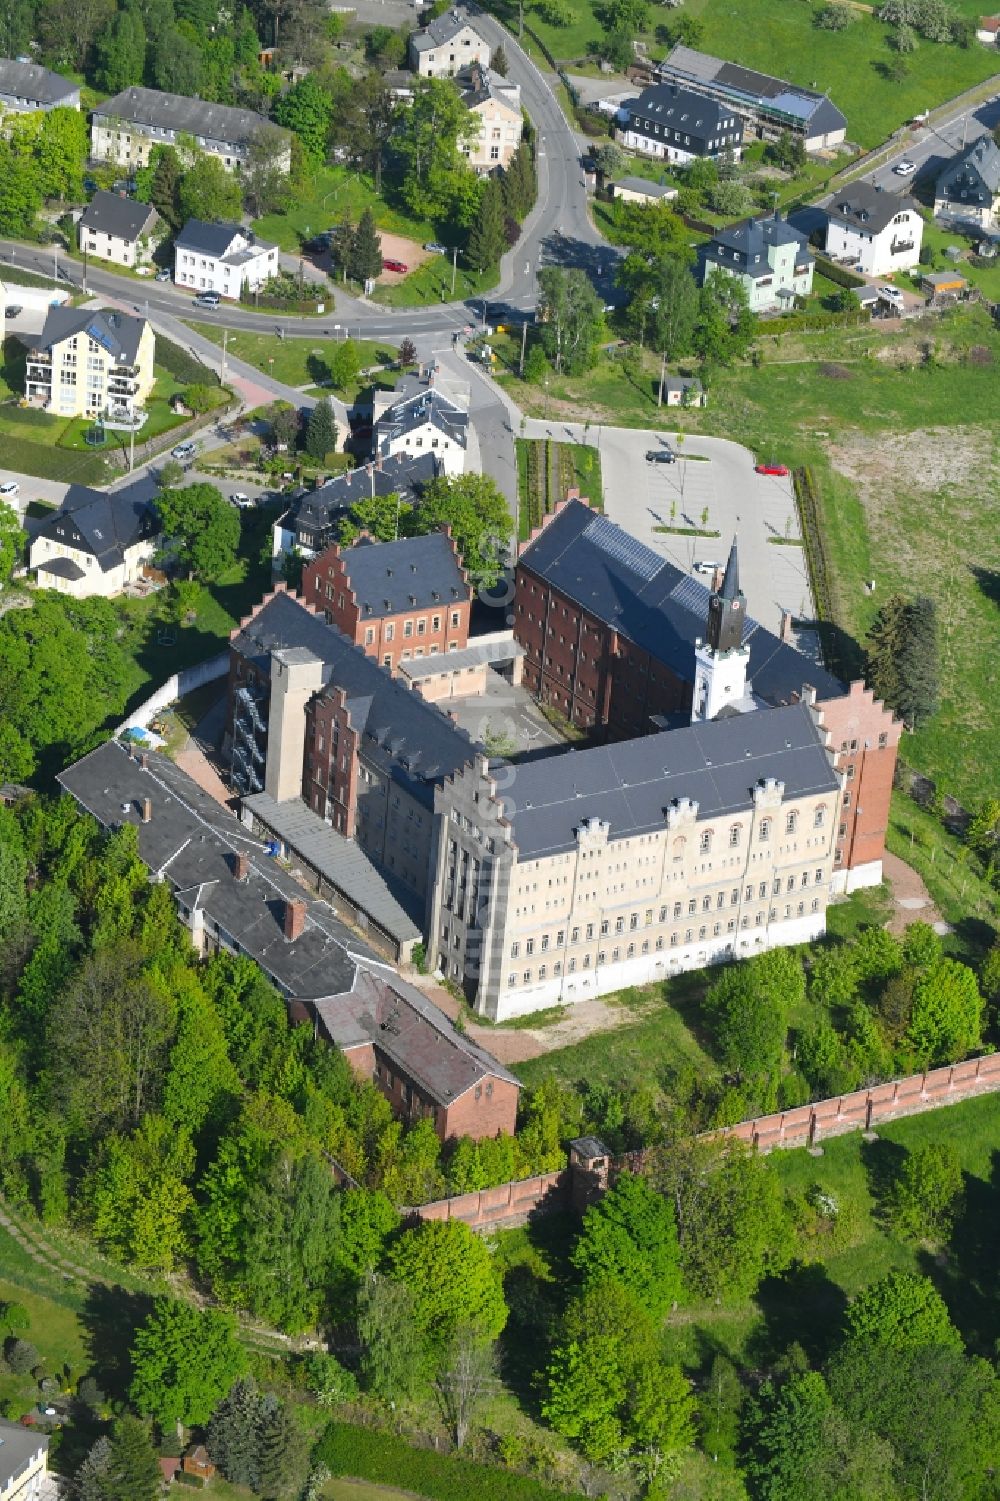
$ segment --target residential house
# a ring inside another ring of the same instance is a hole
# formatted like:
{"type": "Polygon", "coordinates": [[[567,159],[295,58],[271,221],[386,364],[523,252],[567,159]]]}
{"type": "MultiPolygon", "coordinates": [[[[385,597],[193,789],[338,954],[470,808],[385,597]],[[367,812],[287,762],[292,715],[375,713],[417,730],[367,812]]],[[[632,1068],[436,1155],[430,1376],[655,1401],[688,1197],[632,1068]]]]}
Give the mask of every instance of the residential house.
{"type": "Polygon", "coordinates": [[[238,300],[243,289],[258,290],[279,270],[279,253],[276,245],[258,240],[252,230],[236,223],[203,221],[192,219],[187,221],[174,242],[174,281],[177,286],[217,293],[228,299],[238,300]]]}
{"type": "Polygon", "coordinates": [[[523,125],[519,85],[492,71],[489,67],[476,63],[461,73],[457,79],[465,106],[478,123],[478,135],[461,147],[469,163],[481,174],[489,173],[508,165],[521,140],[523,125]]]}
{"type": "Polygon", "coordinates": [[[706,393],[700,380],[696,377],[667,376],[663,383],[663,401],[667,407],[704,407],[707,403],[706,393]]]}
{"type": "Polygon", "coordinates": [[[141,576],[144,567],[154,555],[161,527],[153,502],[132,489],[102,492],[71,484],[61,507],[45,520],[31,541],[29,563],[39,585],[78,598],[94,596],[112,597],[141,576]]]}
{"type": "Polygon", "coordinates": [[[422,77],[455,76],[476,62],[486,69],[489,65],[492,51],[490,43],[479,34],[464,12],[455,8],[411,35],[409,45],[411,67],[422,77]]]}
{"type": "Polygon", "coordinates": [[[699,250],[700,277],[703,283],[713,274],[721,272],[740,281],[747,292],[750,310],[754,312],[766,312],[791,306],[795,298],[808,296],[812,288],[815,259],[808,249],[808,238],[776,213],[772,216],[747,220],[718,231],[710,242],[699,250]]]}
{"type": "Polygon", "coordinates": [[[957,297],[968,290],[969,283],[964,276],[952,270],[932,273],[924,273],[921,278],[921,286],[933,299],[940,298],[944,300],[957,297]]]}
{"type": "Polygon", "coordinates": [[[815,152],[841,144],[846,138],[847,120],[826,94],[739,66],[678,43],[657,69],[660,79],[694,91],[735,111],[751,132],[762,139],[775,140],[785,131],[801,139],[807,152],[815,152]]]}
{"type": "Polygon", "coordinates": [[[80,109],[80,84],[25,59],[0,58],[0,112],[37,112],[61,108],[80,109]]]}
{"type": "Polygon", "coordinates": [[[976,38],[984,45],[996,47],[1000,44],[1000,15],[982,16],[977,24],[976,38]]]}
{"type": "Polygon", "coordinates": [[[148,263],[152,258],[153,236],[160,219],[152,205],[132,200],[121,194],[98,190],[79,220],[79,247],[86,255],[127,267],[134,267],[148,263]]]}
{"type": "Polygon", "coordinates": [[[182,146],[184,137],[190,137],[199,149],[216,157],[228,171],[238,171],[247,162],[251,148],[263,130],[288,144],[279,164],[286,173],[290,168],[291,134],[281,131],[256,112],[142,87],[132,87],[100,103],[91,115],[91,152],[94,160],[115,162],[133,170],[147,165],[152,148],[161,145],[182,146]]]}
{"type": "Polygon", "coordinates": [[[646,205],[672,201],[677,198],[678,189],[640,177],[629,176],[610,183],[610,192],[612,199],[646,205]]]}
{"type": "Polygon", "coordinates": [[[917,202],[911,197],[881,191],[867,182],[856,182],[836,192],[827,210],[825,252],[831,259],[854,262],[860,272],[868,276],[877,277],[908,270],[919,264],[923,225],[917,202]]]}
{"type": "Polygon", "coordinates": [[[651,157],[682,164],[698,158],[716,159],[728,154],[739,160],[743,136],[742,121],[730,108],[673,84],[655,84],[623,106],[623,117],[616,129],[617,137],[625,147],[651,157]]]}
{"type": "Polygon", "coordinates": [[[435,453],[427,450],[410,455],[404,450],[384,459],[376,459],[356,469],[344,471],[313,490],[299,494],[274,524],[272,536],[272,566],[279,571],[285,555],[295,551],[307,559],[313,558],[338,539],[341,526],[354,506],[364,499],[396,495],[401,506],[418,504],[423,489],[444,470],[435,453]]]}
{"type": "Polygon", "coordinates": [[[1000,227],[1000,148],[989,134],[982,136],[963,152],[952,159],[938,176],[935,187],[934,216],[953,223],[972,226],[987,232],[996,232],[1000,227]]]}
{"type": "Polygon", "coordinates": [[[47,1455],[49,1443],[48,1437],[29,1428],[0,1419],[0,1501],[42,1501],[43,1489],[49,1494],[47,1455]]]}
{"type": "Polygon", "coordinates": [[[145,420],[144,404],[154,386],[155,340],[151,326],[145,319],[104,309],[49,307],[40,334],[19,333],[18,337],[27,350],[25,395],[29,403],[61,416],[100,417],[108,426],[127,430],[140,428],[145,420]]]}
{"type": "Polygon", "coordinates": [[[467,402],[436,383],[436,372],[432,371],[426,380],[406,378],[388,398],[377,396],[373,432],[373,454],[384,461],[394,455],[418,456],[430,451],[446,475],[458,475],[464,472],[469,438],[469,414],[467,402]]]}
{"type": "MultiPolygon", "coordinates": [[[[660,717],[665,723],[688,722],[699,677],[698,643],[705,641],[713,596],[709,589],[578,500],[560,504],[519,551],[515,578],[514,637],[525,649],[523,682],[539,703],[551,705],[573,725],[620,740],[645,735],[660,717]]],[[[833,854],[836,884],[849,889],[881,880],[881,863],[900,726],[860,681],[848,686],[744,613],[743,638],[749,657],[726,656],[712,682],[721,682],[725,670],[738,668],[758,710],[801,701],[809,684],[838,752],[837,767],[848,781],[833,854]]],[[[744,692],[729,682],[723,697],[741,701],[744,692]]]]}
{"type": "MultiPolygon", "coordinates": [[[[406,983],[338,918],[330,904],[304,887],[248,833],[261,825],[245,808],[241,821],[165,756],[129,752],[118,742],[107,742],[59,774],[61,787],[106,830],[130,823],[136,830],[140,855],[152,879],[166,883],[198,954],[243,953],[255,962],[286,1001],[292,1020],[307,1020],[345,1052],[356,1072],[377,1085],[405,1120],[430,1116],[442,1141],[464,1134],[476,1138],[514,1131],[519,1087],[516,1079],[487,1052],[462,1035],[422,993],[406,983]]],[[[311,815],[327,838],[334,833],[311,815]]],[[[369,882],[378,879],[369,864],[369,882]]]]}
{"type": "Polygon", "coordinates": [[[400,662],[462,651],[467,645],[472,592],[449,530],[394,542],[376,543],[367,538],[343,550],[335,543],[304,568],[301,597],[386,669],[393,672],[400,662]]]}

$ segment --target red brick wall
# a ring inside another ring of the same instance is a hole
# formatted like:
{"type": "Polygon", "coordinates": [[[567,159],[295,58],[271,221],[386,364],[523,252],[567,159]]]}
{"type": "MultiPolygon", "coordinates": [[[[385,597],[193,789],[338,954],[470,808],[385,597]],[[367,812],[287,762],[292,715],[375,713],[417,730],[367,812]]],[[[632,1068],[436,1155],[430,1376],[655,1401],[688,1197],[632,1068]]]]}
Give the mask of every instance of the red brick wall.
{"type": "Polygon", "coordinates": [[[461,1220],[475,1230],[485,1230],[522,1223],[534,1212],[564,1207],[568,1200],[569,1173],[563,1170],[435,1202],[404,1212],[424,1220],[461,1220]]]}
{"type": "Polygon", "coordinates": [[[348,838],[354,838],[357,812],[358,736],[345,706],[343,689],[333,689],[307,706],[305,750],[306,772],[304,790],[305,799],[311,808],[321,816],[332,815],[334,828],[348,838]]]}
{"type": "Polygon", "coordinates": [[[499,1133],[513,1134],[515,1130],[519,1089],[504,1078],[485,1078],[481,1084],[469,1090],[453,1103],[440,1112],[439,1133],[444,1140],[465,1135],[473,1138],[494,1137],[499,1133]]]}
{"type": "Polygon", "coordinates": [[[757,1118],[726,1129],[720,1134],[740,1138],[762,1151],[783,1147],[796,1147],[912,1114],[917,1114],[986,1093],[1000,1092],[1000,1054],[991,1054],[892,1082],[770,1116],[757,1118]]]}
{"type": "Polygon", "coordinates": [[[881,859],[884,849],[897,751],[902,725],[861,681],[855,681],[846,696],[819,702],[823,726],[830,733],[830,747],[835,752],[837,769],[847,771],[845,793],[848,802],[839,809],[836,869],[851,868],[881,859]]]}

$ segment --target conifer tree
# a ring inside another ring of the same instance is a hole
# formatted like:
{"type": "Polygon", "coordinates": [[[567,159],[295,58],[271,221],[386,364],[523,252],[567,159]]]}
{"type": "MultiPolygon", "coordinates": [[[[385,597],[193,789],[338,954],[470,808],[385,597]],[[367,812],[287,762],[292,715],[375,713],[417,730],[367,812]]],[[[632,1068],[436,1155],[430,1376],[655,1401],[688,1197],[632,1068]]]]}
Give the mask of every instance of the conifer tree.
{"type": "Polygon", "coordinates": [[[156,1456],[146,1426],[135,1417],[123,1416],[116,1420],[112,1428],[107,1468],[100,1480],[98,1494],[102,1501],[154,1501],[160,1492],[161,1478],[156,1456]]]}
{"type": "Polygon", "coordinates": [[[504,229],[505,219],[502,185],[492,176],[486,181],[481,198],[479,215],[471,230],[466,255],[469,264],[480,273],[498,264],[506,246],[504,229]]]}
{"type": "Polygon", "coordinates": [[[899,594],[892,596],[879,610],[868,634],[866,680],[876,696],[892,708],[897,707],[900,699],[900,672],[899,667],[903,646],[905,630],[906,602],[899,594]]]}
{"type": "Polygon", "coordinates": [[[502,43],[497,46],[492,55],[491,62],[491,67],[493,71],[503,77],[508,76],[508,62],[504,48],[502,43]]]}
{"type": "Polygon", "coordinates": [[[264,1401],[252,1378],[244,1378],[237,1381],[213,1414],[208,1430],[207,1447],[212,1460],[231,1484],[256,1488],[261,1435],[265,1413],[264,1401]]]}
{"type": "Polygon", "coordinates": [[[303,1484],[306,1453],[304,1438],[284,1404],[274,1403],[264,1415],[260,1436],[256,1488],[265,1501],[279,1501],[288,1496],[297,1495],[303,1484]]]}
{"type": "Polygon", "coordinates": [[[313,408],[309,416],[305,441],[305,452],[312,458],[321,463],[325,461],[327,454],[337,446],[337,431],[332,404],[328,398],[324,398],[313,408]]]}
{"type": "Polygon", "coordinates": [[[366,208],[361,218],[352,239],[347,265],[348,275],[354,280],[361,282],[379,277],[383,268],[380,238],[377,233],[372,212],[366,208]]]}
{"type": "Polygon", "coordinates": [[[938,667],[939,661],[937,615],[934,602],[928,596],[919,596],[907,607],[905,619],[905,636],[900,663],[900,693],[899,710],[906,723],[914,728],[925,723],[937,710],[939,699],[938,667]]]}

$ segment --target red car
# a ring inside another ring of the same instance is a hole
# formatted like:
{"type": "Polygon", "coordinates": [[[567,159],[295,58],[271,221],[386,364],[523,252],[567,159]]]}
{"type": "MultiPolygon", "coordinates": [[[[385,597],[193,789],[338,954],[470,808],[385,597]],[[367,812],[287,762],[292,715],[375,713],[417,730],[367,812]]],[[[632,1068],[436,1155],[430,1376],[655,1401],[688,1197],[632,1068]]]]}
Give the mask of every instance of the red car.
{"type": "Polygon", "coordinates": [[[759,463],[755,467],[757,473],[765,475],[776,476],[786,476],[790,473],[788,467],[782,464],[776,463],[759,463]]]}
{"type": "Polygon", "coordinates": [[[397,260],[387,259],[383,261],[383,269],[390,272],[404,274],[408,271],[407,265],[397,260]]]}

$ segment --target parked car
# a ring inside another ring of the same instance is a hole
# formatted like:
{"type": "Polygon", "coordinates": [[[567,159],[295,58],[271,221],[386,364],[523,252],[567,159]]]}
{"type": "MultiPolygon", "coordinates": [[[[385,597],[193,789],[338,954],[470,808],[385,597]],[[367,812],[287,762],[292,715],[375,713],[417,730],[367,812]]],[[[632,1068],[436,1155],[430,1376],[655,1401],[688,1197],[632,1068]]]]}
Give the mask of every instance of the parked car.
{"type": "Polygon", "coordinates": [[[893,172],[897,175],[906,177],[914,174],[917,169],[916,163],[909,159],[905,159],[897,163],[893,168],[893,172]]]}
{"type": "Polygon", "coordinates": [[[901,291],[891,285],[885,284],[880,284],[877,288],[878,296],[888,302],[898,309],[902,309],[905,304],[903,295],[901,291]]]}
{"type": "Polygon", "coordinates": [[[695,572],[701,574],[712,575],[724,565],[716,561],[708,560],[699,560],[692,565],[695,572]]]}
{"type": "Polygon", "coordinates": [[[193,457],[196,451],[196,445],[192,442],[182,442],[171,449],[170,457],[181,462],[187,461],[193,457]]]}
{"type": "Polygon", "coordinates": [[[776,476],[786,476],[790,473],[787,466],[783,464],[771,462],[759,463],[755,466],[756,472],[763,475],[776,476]]]}
{"type": "Polygon", "coordinates": [[[173,272],[169,269],[165,268],[156,272],[155,281],[159,283],[163,283],[172,282],[173,278],[173,272]]]}
{"type": "Polygon", "coordinates": [[[16,497],[19,493],[19,482],[11,481],[0,483],[0,496],[8,500],[16,497]]]}
{"type": "Polygon", "coordinates": [[[221,297],[219,293],[215,292],[205,292],[197,294],[194,300],[195,305],[207,308],[215,308],[219,306],[221,302],[221,297]]]}
{"type": "Polygon", "coordinates": [[[231,503],[241,509],[254,507],[255,502],[247,493],[237,491],[230,494],[229,498],[231,503]]]}
{"type": "Polygon", "coordinates": [[[407,273],[408,269],[407,265],[400,261],[393,259],[387,259],[383,261],[383,269],[390,272],[402,274],[407,273]]]}
{"type": "Polygon", "coordinates": [[[22,313],[23,309],[21,305],[13,304],[5,306],[5,312],[4,316],[7,318],[13,318],[18,316],[22,313]]]}
{"type": "Polygon", "coordinates": [[[424,250],[432,254],[442,255],[446,255],[450,253],[447,247],[442,244],[435,242],[429,242],[424,245],[424,250]]]}
{"type": "Polygon", "coordinates": [[[674,452],[667,448],[648,450],[646,453],[646,460],[649,463],[660,464],[669,464],[675,462],[676,456],[674,452]]]}
{"type": "Polygon", "coordinates": [[[333,235],[331,231],[326,231],[318,234],[306,242],[303,248],[307,251],[313,253],[321,253],[329,249],[332,242],[333,235]]]}

